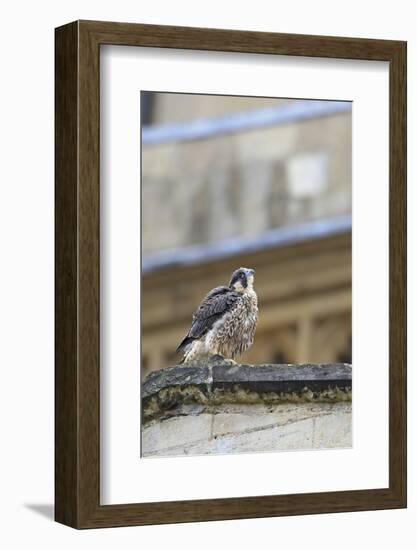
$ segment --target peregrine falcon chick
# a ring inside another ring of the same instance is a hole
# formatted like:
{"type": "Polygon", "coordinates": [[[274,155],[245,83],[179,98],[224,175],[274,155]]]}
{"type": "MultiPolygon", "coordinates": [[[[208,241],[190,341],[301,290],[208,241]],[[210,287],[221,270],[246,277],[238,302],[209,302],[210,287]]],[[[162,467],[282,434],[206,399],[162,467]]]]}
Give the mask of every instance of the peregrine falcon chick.
{"type": "Polygon", "coordinates": [[[182,351],[184,355],[183,362],[188,362],[204,356],[219,354],[228,359],[233,359],[248,349],[253,343],[258,314],[257,296],[253,286],[255,270],[241,267],[232,274],[229,286],[220,286],[211,290],[203,300],[193,316],[191,327],[188,333],[179,345],[176,351],[182,351]]]}

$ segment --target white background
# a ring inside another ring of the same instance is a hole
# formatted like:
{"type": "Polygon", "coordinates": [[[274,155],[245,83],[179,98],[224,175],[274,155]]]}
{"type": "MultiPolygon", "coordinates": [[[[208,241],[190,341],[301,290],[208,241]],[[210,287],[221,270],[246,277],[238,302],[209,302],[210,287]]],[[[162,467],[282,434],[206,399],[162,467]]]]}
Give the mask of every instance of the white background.
{"type": "Polygon", "coordinates": [[[417,511],[417,403],[415,367],[417,363],[417,291],[417,215],[416,169],[417,127],[417,25],[412,2],[398,0],[394,3],[365,1],[335,4],[329,1],[280,3],[261,1],[245,5],[240,1],[213,0],[209,3],[154,1],[147,3],[74,0],[70,3],[15,2],[2,5],[0,129],[2,141],[0,171],[2,196],[0,200],[1,250],[0,319],[1,323],[0,364],[2,369],[1,398],[1,525],[0,540],[4,548],[36,547],[68,549],[97,547],[104,548],[136,548],[141,544],[174,549],[226,547],[230,545],[249,548],[262,543],[288,546],[292,548],[350,549],[370,544],[381,549],[414,548],[417,511]],[[409,66],[408,83],[409,105],[409,326],[409,509],[405,510],[257,520],[77,532],[51,522],[53,495],[53,72],[53,27],[78,18],[232,28],[273,31],[400,39],[409,41],[409,66]]]}
{"type": "Polygon", "coordinates": [[[105,504],[171,500],[180,500],[375,488],[388,487],[388,146],[388,63],[341,60],[329,60],[237,54],[188,52],[109,46],[101,50],[101,178],[100,182],[101,260],[101,351],[101,502],[105,504]],[[139,136],[139,93],[141,89],[256,95],[352,100],[353,161],[353,448],[347,449],[277,453],[254,453],[245,455],[182,457],[139,459],[140,373],[140,350],[137,343],[140,330],[140,282],[139,136]],[[373,209],[371,226],[369,222],[369,205],[375,200],[375,187],[369,182],[378,182],[378,208],[373,209]],[[242,472],[257,472],[242,483],[242,472]],[[368,401],[372,387],[372,407],[368,401]],[[212,476],[201,475],[209,470],[212,476]]]}

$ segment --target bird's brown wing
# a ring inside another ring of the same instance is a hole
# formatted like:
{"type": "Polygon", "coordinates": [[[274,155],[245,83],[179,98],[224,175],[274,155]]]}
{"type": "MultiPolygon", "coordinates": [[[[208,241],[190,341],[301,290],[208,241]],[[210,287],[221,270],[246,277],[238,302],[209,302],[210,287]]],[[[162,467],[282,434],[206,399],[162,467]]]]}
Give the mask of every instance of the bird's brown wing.
{"type": "Polygon", "coordinates": [[[194,315],[191,327],[187,335],[180,344],[177,349],[179,350],[186,346],[194,340],[199,339],[211,329],[216,321],[223,315],[234,307],[239,296],[238,292],[232,290],[226,286],[220,286],[210,291],[203,300],[194,315]]]}

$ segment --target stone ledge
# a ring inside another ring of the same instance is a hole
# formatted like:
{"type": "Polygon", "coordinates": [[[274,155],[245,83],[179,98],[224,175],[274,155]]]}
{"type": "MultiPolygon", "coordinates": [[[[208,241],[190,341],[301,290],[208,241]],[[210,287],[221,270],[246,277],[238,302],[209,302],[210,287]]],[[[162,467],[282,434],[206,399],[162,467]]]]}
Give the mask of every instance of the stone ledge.
{"type": "Polygon", "coordinates": [[[207,360],[163,369],[150,373],[143,383],[142,390],[142,418],[145,423],[156,419],[161,420],[172,416],[205,412],[216,413],[215,409],[226,404],[262,404],[267,405],[288,402],[334,402],[351,400],[352,380],[352,367],[347,364],[275,364],[258,365],[232,364],[219,356],[214,356],[207,360]]]}

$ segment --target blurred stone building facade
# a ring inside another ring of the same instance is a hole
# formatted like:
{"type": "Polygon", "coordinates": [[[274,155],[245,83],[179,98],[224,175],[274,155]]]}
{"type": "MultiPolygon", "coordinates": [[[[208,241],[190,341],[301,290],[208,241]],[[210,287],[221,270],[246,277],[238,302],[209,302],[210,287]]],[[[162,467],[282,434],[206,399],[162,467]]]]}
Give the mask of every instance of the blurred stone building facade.
{"type": "Polygon", "coordinates": [[[141,304],[142,326],[142,374],[176,363],[175,348],[189,327],[192,314],[209,289],[228,282],[232,270],[242,266],[256,268],[255,284],[259,299],[259,321],[254,345],[239,361],[255,363],[351,361],[351,113],[350,104],[339,110],[332,109],[314,114],[314,102],[272,99],[159,93],[142,94],[142,118],[147,124],[142,131],[141,225],[142,229],[142,281],[141,304]],[[279,116],[276,123],[267,123],[270,114],[279,116]],[[251,124],[259,112],[262,123],[251,124]],[[203,121],[203,133],[196,122],[203,121]]]}

